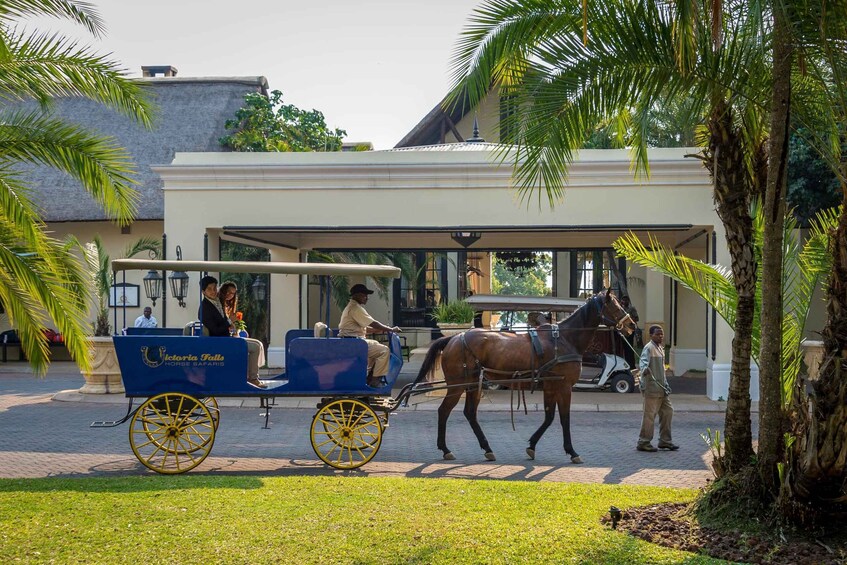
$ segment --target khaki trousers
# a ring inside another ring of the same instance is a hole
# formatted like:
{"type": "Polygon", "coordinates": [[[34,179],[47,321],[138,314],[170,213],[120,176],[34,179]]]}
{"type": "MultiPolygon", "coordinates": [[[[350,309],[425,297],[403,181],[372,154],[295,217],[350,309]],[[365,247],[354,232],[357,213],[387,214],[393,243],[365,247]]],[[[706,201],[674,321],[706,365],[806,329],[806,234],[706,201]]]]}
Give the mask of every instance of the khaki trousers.
{"type": "Polygon", "coordinates": [[[369,339],[365,339],[368,346],[368,368],[373,367],[373,377],[383,377],[387,375],[389,366],[390,352],[388,347],[374,340],[369,339]]]}
{"type": "Polygon", "coordinates": [[[261,341],[251,338],[240,338],[246,341],[248,353],[248,378],[258,378],[259,372],[259,366],[264,364],[264,349],[261,341]]]}
{"type": "Polygon", "coordinates": [[[649,396],[643,395],[643,417],[638,444],[648,444],[653,440],[655,420],[657,415],[659,419],[659,444],[672,444],[671,426],[673,414],[673,408],[668,396],[663,394],[662,396],[649,396]]]}

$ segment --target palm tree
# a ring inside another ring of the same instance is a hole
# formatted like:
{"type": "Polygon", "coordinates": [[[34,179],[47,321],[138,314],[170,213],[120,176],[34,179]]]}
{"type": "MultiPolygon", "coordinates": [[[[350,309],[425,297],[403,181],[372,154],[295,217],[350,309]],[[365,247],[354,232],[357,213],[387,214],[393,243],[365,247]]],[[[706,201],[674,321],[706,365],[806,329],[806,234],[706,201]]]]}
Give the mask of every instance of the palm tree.
{"type": "Polygon", "coordinates": [[[94,100],[129,116],[146,126],[151,124],[151,105],[145,101],[140,85],[124,78],[116,63],[59,35],[23,32],[15,26],[19,19],[43,16],[55,17],[79,24],[97,38],[104,30],[103,22],[89,4],[70,0],[7,0],[0,5],[0,142],[0,298],[33,368],[40,373],[45,372],[49,359],[49,348],[40,331],[51,319],[62,334],[71,356],[84,366],[88,363],[85,340],[90,289],[78,242],[72,240],[61,242],[49,236],[26,185],[25,178],[14,166],[20,162],[57,168],[75,178],[115,221],[125,224],[132,220],[138,195],[133,188],[133,167],[128,153],[112,140],[52,117],[49,113],[51,102],[56,97],[79,96],[94,100]],[[39,104],[39,110],[29,111],[14,110],[10,104],[34,98],[39,104]]]}
{"type": "MultiPolygon", "coordinates": [[[[782,260],[786,268],[780,281],[781,291],[785,298],[781,330],[782,341],[781,372],[781,404],[786,410],[794,398],[795,384],[801,368],[800,345],[803,339],[805,324],[815,290],[821,282],[825,284],[832,264],[832,258],[829,252],[833,234],[838,224],[840,209],[829,209],[820,211],[810,223],[810,232],[801,247],[797,238],[798,222],[793,216],[785,217],[782,260]]],[[[731,269],[678,255],[674,250],[661,245],[651,235],[647,246],[634,233],[627,233],[614,242],[613,247],[618,254],[636,263],[664,274],[700,296],[733,328],[736,323],[738,295],[731,269]]],[[[753,230],[754,248],[757,257],[761,256],[764,245],[765,219],[763,206],[756,204],[754,208],[755,221],[753,230]]],[[[756,314],[752,330],[752,357],[758,364],[762,331],[762,320],[756,314]]],[[[763,281],[758,280],[754,293],[754,310],[761,313],[763,281]]]]}
{"type": "Polygon", "coordinates": [[[749,205],[765,186],[766,101],[767,69],[764,58],[761,14],[740,3],[724,3],[718,11],[712,1],[666,3],[641,0],[622,2],[582,2],[578,0],[490,0],[476,10],[454,56],[455,96],[466,93],[474,104],[496,86],[513,104],[504,129],[514,133],[517,188],[525,198],[534,195],[541,206],[543,194],[551,207],[563,196],[563,183],[575,151],[581,148],[597,123],[609,123],[619,128],[617,137],[631,146],[639,171],[650,174],[647,156],[650,116],[658,108],[689,102],[691,125],[701,125],[702,159],[714,182],[716,206],[727,236],[738,299],[726,428],[728,466],[732,471],[750,463],[752,453],[749,384],[756,270],[749,205]],[[747,72],[739,78],[738,68],[747,72]]]}
{"type": "Polygon", "coordinates": [[[807,17],[795,26],[796,44],[802,48],[806,71],[805,82],[797,81],[801,89],[811,80],[823,87],[816,91],[821,94],[819,109],[825,123],[813,130],[816,134],[810,140],[840,178],[842,199],[841,212],[831,238],[832,266],[827,285],[827,320],[821,333],[824,345],[824,357],[816,380],[812,383],[813,393],[808,399],[803,395],[798,407],[796,439],[790,447],[788,462],[781,469],[782,480],[781,501],[784,512],[803,522],[813,522],[828,511],[845,511],[847,496],[844,480],[847,464],[847,382],[844,372],[844,360],[847,355],[847,152],[847,52],[844,47],[847,42],[847,0],[836,0],[832,2],[806,5],[807,17]]]}

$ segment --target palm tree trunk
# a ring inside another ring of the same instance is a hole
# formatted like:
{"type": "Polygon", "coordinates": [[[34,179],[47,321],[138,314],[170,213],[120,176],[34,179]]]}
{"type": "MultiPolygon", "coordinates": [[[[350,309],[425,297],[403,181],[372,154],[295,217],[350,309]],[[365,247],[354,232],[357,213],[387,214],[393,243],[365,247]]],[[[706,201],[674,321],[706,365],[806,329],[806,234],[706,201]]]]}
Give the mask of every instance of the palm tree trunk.
{"type": "Polygon", "coordinates": [[[761,337],[759,358],[760,384],[758,468],[764,488],[776,496],[778,488],[777,462],[781,460],[782,450],[783,419],[781,397],[781,361],[783,302],[782,290],[783,272],[782,256],[788,145],[788,133],[790,114],[791,74],[793,53],[787,16],[782,10],[776,9],[774,15],[773,79],[767,184],[764,202],[764,236],[762,258],[762,292],[761,337]]]}
{"type": "MultiPolygon", "coordinates": [[[[825,355],[820,367],[818,379],[812,383],[814,389],[804,444],[806,452],[795,462],[794,481],[790,486],[799,508],[813,509],[822,514],[847,510],[845,479],[847,455],[847,183],[842,183],[842,211],[833,242],[833,260],[828,289],[828,317],[822,333],[825,355]]],[[[847,162],[841,167],[847,174],[847,162]]]]}
{"type": "Polygon", "coordinates": [[[733,129],[731,111],[725,100],[714,103],[712,116],[709,122],[710,144],[706,152],[706,165],[714,182],[714,195],[718,214],[724,226],[730,255],[734,283],[738,296],[735,333],[732,343],[732,360],[727,408],[725,419],[725,452],[723,467],[727,472],[736,472],[750,463],[753,453],[752,446],[750,384],[750,368],[754,314],[756,277],[756,263],[753,245],[753,223],[749,212],[750,190],[748,184],[740,141],[733,129]]]}

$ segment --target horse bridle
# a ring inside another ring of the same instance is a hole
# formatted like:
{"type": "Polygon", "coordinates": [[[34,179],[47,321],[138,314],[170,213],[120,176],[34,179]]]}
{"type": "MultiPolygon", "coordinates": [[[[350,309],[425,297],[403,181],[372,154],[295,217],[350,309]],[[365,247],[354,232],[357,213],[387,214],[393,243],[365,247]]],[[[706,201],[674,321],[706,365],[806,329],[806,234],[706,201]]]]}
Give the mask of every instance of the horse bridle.
{"type": "Polygon", "coordinates": [[[613,325],[617,331],[622,331],[627,320],[631,320],[631,316],[628,312],[616,322],[605,315],[604,310],[605,297],[598,295],[591,298],[597,307],[599,316],[600,316],[602,322],[607,325],[613,325]]]}

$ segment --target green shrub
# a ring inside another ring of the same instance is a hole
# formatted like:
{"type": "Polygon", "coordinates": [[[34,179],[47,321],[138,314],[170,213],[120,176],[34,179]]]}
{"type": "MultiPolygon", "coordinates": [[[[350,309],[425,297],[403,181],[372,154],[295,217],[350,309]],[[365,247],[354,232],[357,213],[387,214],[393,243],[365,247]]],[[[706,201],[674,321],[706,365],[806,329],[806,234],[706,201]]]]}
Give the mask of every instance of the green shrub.
{"type": "Polygon", "coordinates": [[[452,302],[442,303],[435,307],[430,315],[437,323],[454,323],[458,324],[465,323],[473,323],[475,312],[472,306],[464,300],[457,300],[452,302]]]}

